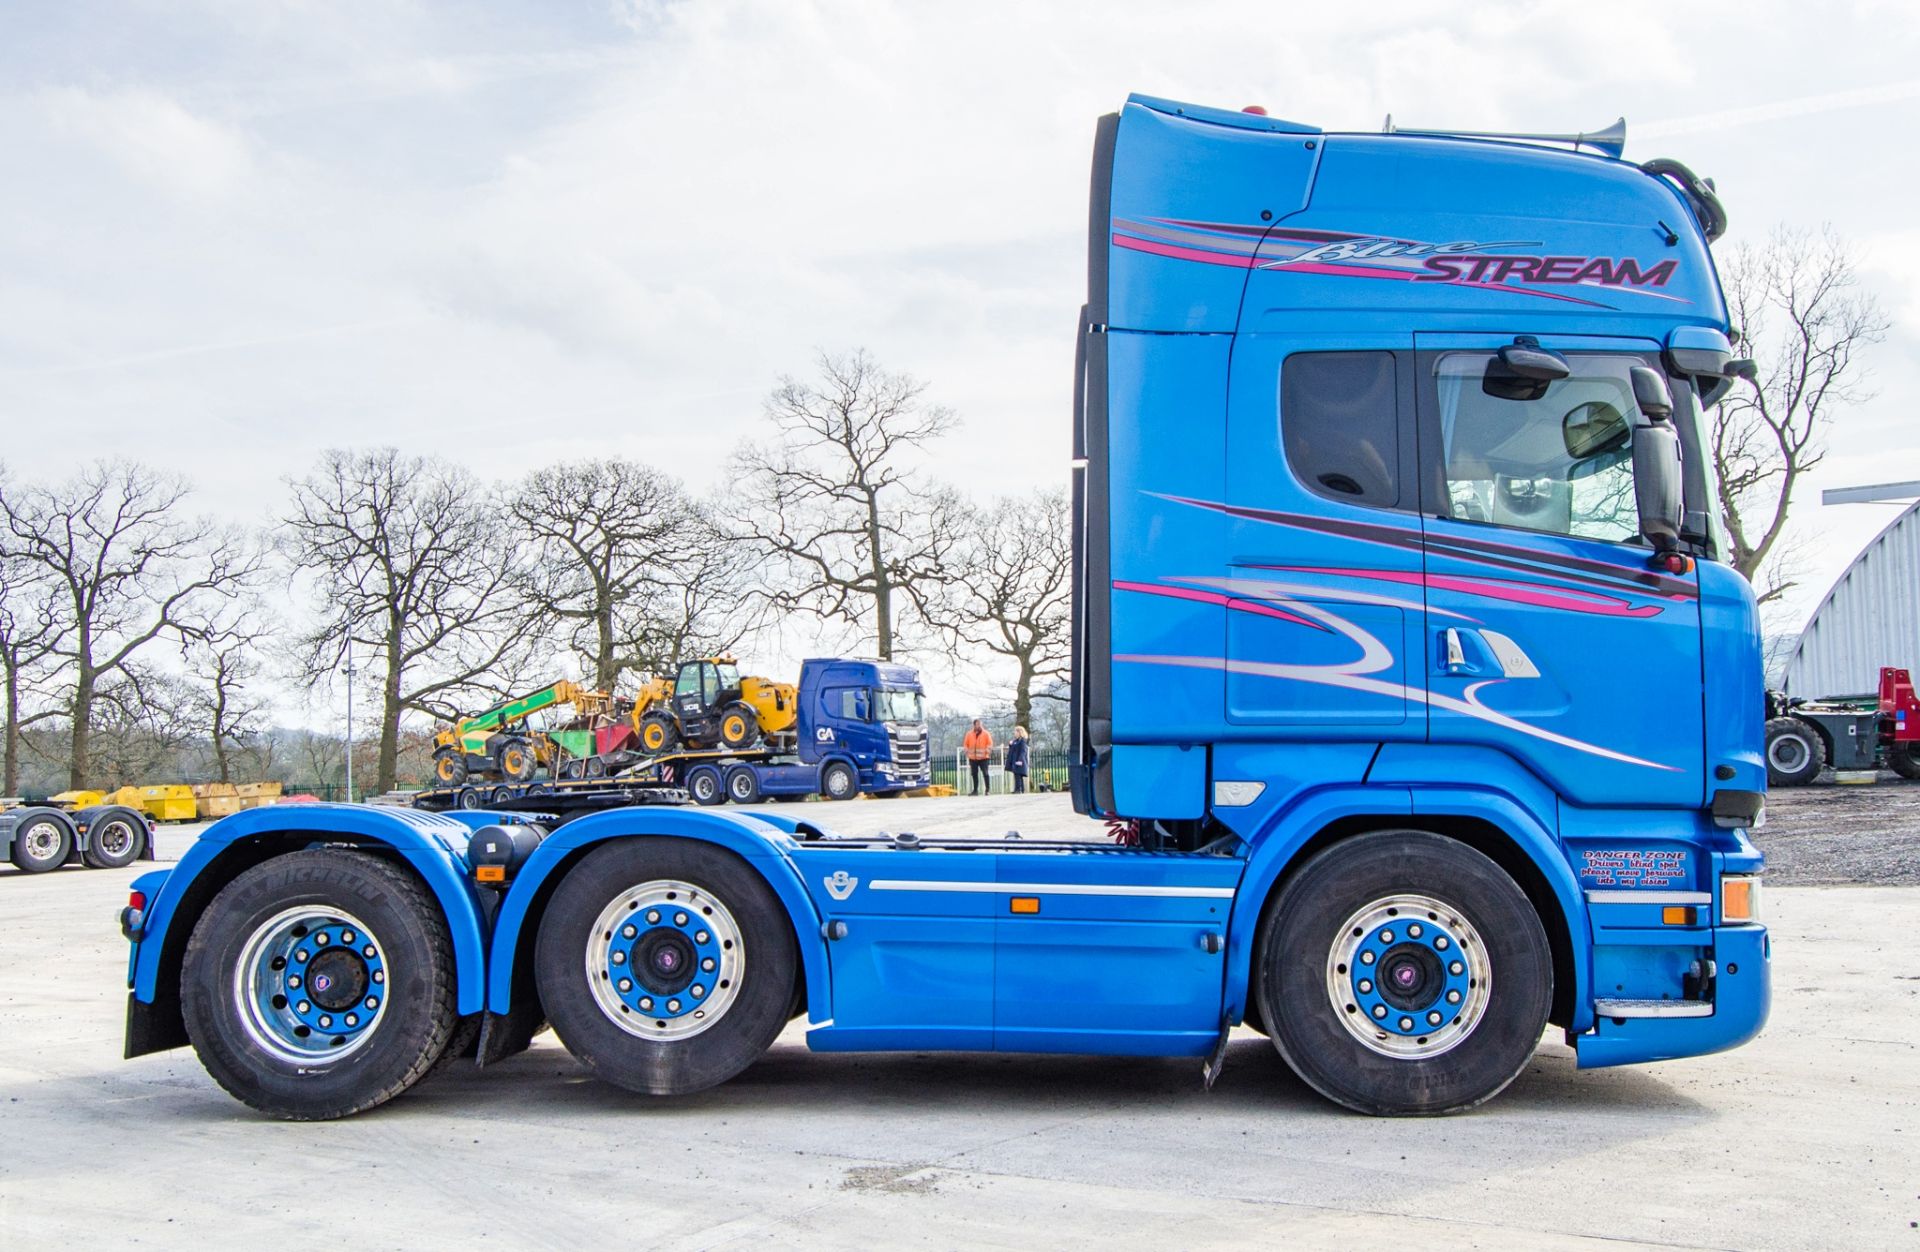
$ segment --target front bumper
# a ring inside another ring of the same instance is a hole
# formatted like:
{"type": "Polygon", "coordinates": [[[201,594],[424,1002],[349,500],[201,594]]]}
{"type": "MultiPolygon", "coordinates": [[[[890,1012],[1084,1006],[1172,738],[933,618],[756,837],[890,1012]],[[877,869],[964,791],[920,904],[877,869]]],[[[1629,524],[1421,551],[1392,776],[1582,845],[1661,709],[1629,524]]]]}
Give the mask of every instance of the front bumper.
{"type": "Polygon", "coordinates": [[[1767,929],[1759,924],[1716,927],[1713,946],[1717,969],[1711,1000],[1711,1012],[1700,1016],[1670,1016],[1598,1017],[1592,1031],[1569,1038],[1580,1068],[1595,1068],[1710,1054],[1735,1047],[1755,1037],[1767,1021],[1771,1000],[1770,944],[1767,929]]]}

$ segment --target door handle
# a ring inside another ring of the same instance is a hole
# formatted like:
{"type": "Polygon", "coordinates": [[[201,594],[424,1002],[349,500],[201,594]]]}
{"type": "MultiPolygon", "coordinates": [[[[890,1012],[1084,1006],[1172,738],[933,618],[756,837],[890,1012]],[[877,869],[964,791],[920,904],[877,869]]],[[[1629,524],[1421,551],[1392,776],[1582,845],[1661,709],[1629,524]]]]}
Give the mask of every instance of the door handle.
{"type": "Polygon", "coordinates": [[[1449,675],[1458,675],[1467,672],[1468,667],[1466,662],[1459,629],[1449,627],[1444,630],[1442,635],[1444,655],[1443,672],[1449,675]]]}

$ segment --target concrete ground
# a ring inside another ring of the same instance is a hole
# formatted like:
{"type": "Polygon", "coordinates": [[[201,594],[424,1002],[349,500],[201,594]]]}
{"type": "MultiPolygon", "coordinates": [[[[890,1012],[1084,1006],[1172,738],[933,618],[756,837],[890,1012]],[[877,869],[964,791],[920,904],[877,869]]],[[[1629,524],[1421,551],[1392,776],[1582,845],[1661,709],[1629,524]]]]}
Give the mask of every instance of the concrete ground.
{"type": "MultiPolygon", "coordinates": [[[[0,1247],[25,1249],[105,1242],[215,1249],[312,1242],[357,1248],[444,1246],[726,1248],[769,1244],[835,1247],[1327,1246],[1398,1241],[1444,1247],[1920,1247],[1920,888],[1785,887],[1766,896],[1775,941],[1773,1021],[1757,1041],[1723,1056],[1617,1070],[1576,1072],[1568,1049],[1549,1041],[1508,1092],[1470,1116],[1380,1122],[1337,1111],[1302,1086],[1258,1035],[1236,1035],[1220,1084],[1204,1092],[1197,1062],[991,1056],[810,1054],[796,1028],[738,1080],[694,1098],[652,1101],[594,1083],[549,1035],[527,1053],[486,1071],[449,1070],[374,1114],[319,1126],[266,1122],[216,1089],[189,1051],[120,1060],[125,951],[112,920],[136,871],[67,871],[36,877],[0,872],[0,1247]]],[[[967,834],[1097,832],[1050,796],[809,806],[840,830],[967,834]]],[[[159,850],[177,856],[189,835],[168,829],[159,850]]]]}

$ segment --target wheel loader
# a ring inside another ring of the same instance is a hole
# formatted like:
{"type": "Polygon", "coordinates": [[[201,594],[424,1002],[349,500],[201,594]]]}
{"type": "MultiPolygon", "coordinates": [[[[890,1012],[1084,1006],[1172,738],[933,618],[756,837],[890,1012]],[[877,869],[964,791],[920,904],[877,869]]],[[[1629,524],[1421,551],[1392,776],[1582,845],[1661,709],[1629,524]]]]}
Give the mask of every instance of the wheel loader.
{"type": "Polygon", "coordinates": [[[657,676],[649,680],[636,699],[633,715],[641,751],[651,756],[680,749],[722,748],[739,751],[764,744],[773,748],[790,747],[791,732],[797,717],[797,694],[794,685],[741,674],[734,656],[724,654],[683,663],[671,681],[657,676]]]}

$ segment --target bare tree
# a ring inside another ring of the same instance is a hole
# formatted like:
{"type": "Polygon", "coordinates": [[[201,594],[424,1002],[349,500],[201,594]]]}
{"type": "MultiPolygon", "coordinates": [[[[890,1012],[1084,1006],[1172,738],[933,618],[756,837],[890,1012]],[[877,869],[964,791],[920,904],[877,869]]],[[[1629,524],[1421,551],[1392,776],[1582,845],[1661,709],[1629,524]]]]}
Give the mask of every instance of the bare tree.
{"type": "Polygon", "coordinates": [[[23,731],[34,725],[59,715],[58,706],[48,703],[30,711],[27,706],[36,693],[37,680],[45,679],[59,636],[59,620],[44,567],[0,548],[0,683],[3,687],[3,745],[0,749],[0,795],[18,794],[23,731]]]}
{"type": "Polygon", "coordinates": [[[1733,564],[1758,588],[1763,570],[1774,575],[1760,595],[1762,602],[1781,596],[1795,581],[1768,566],[1784,531],[1794,486],[1824,455],[1822,436],[1831,414],[1868,398],[1859,349],[1880,341],[1889,323],[1874,296],[1859,289],[1852,250],[1828,227],[1818,233],[1778,227],[1762,245],[1736,248],[1722,272],[1731,317],[1757,366],[1752,378],[1741,380],[1719,404],[1712,430],[1722,516],[1731,539],[1733,564]]]}
{"type": "Polygon", "coordinates": [[[240,592],[257,571],[257,556],[233,535],[181,512],[189,490],[184,482],[132,462],[99,462],[59,485],[19,487],[0,482],[0,519],[4,519],[7,550],[34,567],[50,585],[57,621],[53,655],[60,667],[60,712],[69,724],[68,785],[81,788],[94,771],[89,751],[97,707],[105,700],[119,705],[124,720],[136,720],[156,672],[143,664],[145,650],[158,639],[189,640],[203,637],[212,613],[240,592]]]}
{"type": "Polygon", "coordinates": [[[245,600],[210,624],[206,634],[187,648],[185,657],[193,678],[191,709],[200,734],[205,736],[213,758],[217,782],[231,783],[235,754],[249,746],[261,731],[265,705],[258,686],[262,668],[258,647],[266,631],[263,605],[245,600]]]}
{"type": "Polygon", "coordinates": [[[963,664],[982,649],[1014,664],[1013,717],[1015,725],[1030,725],[1037,683],[1043,696],[1058,690],[1070,674],[1071,542],[1066,496],[1059,490],[1042,490],[1024,497],[1004,498],[967,516],[957,554],[955,574],[944,595],[929,601],[929,614],[946,640],[950,654],[963,664]]]}
{"type": "Polygon", "coordinates": [[[950,409],[924,403],[925,384],[905,374],[885,371],[863,349],[840,355],[820,354],[815,384],[784,377],[764,406],[775,436],[769,444],[744,446],[735,454],[727,524],[730,535],[761,566],[758,593],[780,611],[801,611],[863,631],[871,630],[879,657],[891,660],[898,645],[897,597],[919,609],[948,573],[947,562],[961,503],[952,491],[923,483],[913,463],[929,444],[958,425],[950,409]]]}
{"type": "Polygon", "coordinates": [[[376,789],[394,787],[403,715],[412,710],[447,720],[457,715],[460,701],[498,694],[520,680],[532,635],[518,588],[524,584],[516,532],[509,531],[507,510],[464,469],[436,459],[407,456],[388,449],[329,451],[313,474],[291,483],[290,511],[280,525],[283,550],[292,566],[310,578],[315,627],[301,640],[303,676],[311,686],[327,680],[341,667],[349,644],[379,681],[376,789]]]}
{"type": "Polygon", "coordinates": [[[689,648],[725,647],[745,633],[739,603],[742,584],[711,521],[673,477],[630,460],[617,459],[548,467],[529,476],[513,494],[511,513],[538,546],[526,570],[528,600],[559,625],[567,643],[586,658],[597,687],[609,691],[627,670],[671,668],[689,648]]]}

